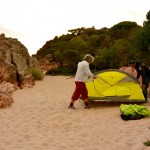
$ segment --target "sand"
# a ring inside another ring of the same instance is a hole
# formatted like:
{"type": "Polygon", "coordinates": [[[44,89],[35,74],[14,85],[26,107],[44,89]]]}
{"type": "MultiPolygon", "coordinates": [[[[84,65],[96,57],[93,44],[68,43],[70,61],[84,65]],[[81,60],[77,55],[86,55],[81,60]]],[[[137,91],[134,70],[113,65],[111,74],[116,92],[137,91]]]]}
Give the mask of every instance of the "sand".
{"type": "MultiPolygon", "coordinates": [[[[150,118],[145,118],[138,120],[134,120],[126,121],[122,120],[120,116],[119,103],[102,102],[94,104],[92,104],[92,108],[87,110],[83,108],[83,101],[78,101],[74,104],[79,110],[71,110],[67,108],[70,101],[70,98],[74,89],[74,78],[68,79],[64,76],[46,76],[43,81],[36,81],[36,85],[32,88],[26,88],[18,90],[13,94],[13,98],[15,103],[10,107],[5,109],[0,109],[0,150],[146,150],[150,149],[150,146],[146,146],[142,143],[150,139],[150,118]]],[[[145,104],[150,109],[149,102],[145,104]]]]}

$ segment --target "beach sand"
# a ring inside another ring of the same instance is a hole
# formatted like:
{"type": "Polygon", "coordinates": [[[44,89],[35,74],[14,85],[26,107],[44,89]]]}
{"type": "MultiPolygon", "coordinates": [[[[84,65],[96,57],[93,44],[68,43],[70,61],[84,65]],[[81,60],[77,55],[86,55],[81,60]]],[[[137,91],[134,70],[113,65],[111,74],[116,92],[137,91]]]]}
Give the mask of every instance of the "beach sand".
{"type": "MultiPolygon", "coordinates": [[[[150,139],[150,118],[145,118],[138,120],[134,120],[126,121],[122,120],[120,116],[119,103],[111,102],[101,102],[94,104],[92,104],[92,108],[87,110],[83,108],[83,101],[78,101],[74,104],[79,110],[71,110],[67,108],[70,102],[70,98],[74,89],[74,78],[67,79],[67,77],[63,76],[46,76],[43,81],[36,81],[34,88],[26,88],[17,90],[13,95],[14,102],[12,106],[8,108],[4,109],[0,109],[0,150],[149,150],[150,146],[146,146],[142,143],[150,139]]],[[[145,105],[150,109],[149,102],[143,105],[145,105]]]]}

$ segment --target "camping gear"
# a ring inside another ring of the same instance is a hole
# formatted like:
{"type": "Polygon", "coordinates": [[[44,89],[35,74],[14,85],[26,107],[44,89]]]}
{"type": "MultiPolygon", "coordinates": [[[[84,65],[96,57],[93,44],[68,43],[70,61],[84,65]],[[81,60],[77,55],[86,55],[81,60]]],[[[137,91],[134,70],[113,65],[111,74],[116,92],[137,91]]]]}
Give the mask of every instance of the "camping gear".
{"type": "Polygon", "coordinates": [[[121,118],[124,120],[135,120],[140,119],[145,117],[149,117],[150,115],[150,111],[144,106],[139,105],[135,104],[134,105],[132,104],[126,105],[128,104],[121,104],[120,106],[121,118]]]}
{"type": "Polygon", "coordinates": [[[97,75],[97,78],[93,80],[89,80],[86,84],[88,91],[89,100],[100,101],[112,101],[131,102],[146,102],[146,101],[143,94],[138,80],[131,75],[121,70],[113,69],[106,69],[108,70],[103,70],[101,71],[96,73],[95,75],[97,75]]]}

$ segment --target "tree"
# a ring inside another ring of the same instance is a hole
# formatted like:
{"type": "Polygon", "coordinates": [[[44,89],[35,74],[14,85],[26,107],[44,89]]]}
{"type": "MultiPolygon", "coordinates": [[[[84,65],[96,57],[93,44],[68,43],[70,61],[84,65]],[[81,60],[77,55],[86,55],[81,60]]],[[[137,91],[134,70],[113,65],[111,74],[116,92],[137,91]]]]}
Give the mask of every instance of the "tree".
{"type": "Polygon", "coordinates": [[[136,22],[124,21],[122,22],[121,22],[117,24],[110,28],[110,31],[109,29],[108,33],[113,39],[120,39],[128,37],[128,35],[132,29],[133,29],[138,26],[136,22]]]}
{"type": "Polygon", "coordinates": [[[56,62],[58,67],[62,67],[63,65],[63,56],[61,52],[60,51],[56,51],[54,54],[54,58],[56,62]]]}
{"type": "Polygon", "coordinates": [[[146,15],[146,19],[148,20],[144,21],[143,25],[146,26],[146,25],[150,25],[150,10],[146,15]]]}
{"type": "Polygon", "coordinates": [[[77,51],[72,49],[68,49],[64,51],[63,54],[63,58],[65,65],[66,66],[76,68],[77,63],[80,61],[80,53],[77,51]]]}
{"type": "Polygon", "coordinates": [[[78,51],[81,52],[85,51],[88,47],[86,42],[79,36],[75,36],[77,37],[73,37],[70,41],[69,43],[70,49],[73,49],[78,51]]]}
{"type": "Polygon", "coordinates": [[[146,27],[145,25],[139,33],[135,42],[135,47],[142,52],[144,57],[150,57],[150,26],[146,25],[146,27]]]}
{"type": "Polygon", "coordinates": [[[110,50],[106,48],[102,49],[101,48],[97,49],[97,50],[95,58],[93,65],[94,65],[95,70],[99,70],[109,68],[110,62],[110,50]]]}
{"type": "Polygon", "coordinates": [[[111,45],[110,50],[110,68],[120,68],[121,66],[121,64],[126,64],[128,63],[129,55],[130,55],[129,53],[129,49],[130,45],[128,41],[123,39],[118,40],[114,41],[114,43],[115,44],[111,45]]]}
{"type": "Polygon", "coordinates": [[[99,38],[100,37],[96,34],[92,34],[89,38],[89,40],[91,44],[91,46],[96,47],[98,42],[97,42],[99,38]]]}
{"type": "Polygon", "coordinates": [[[133,47],[138,50],[137,51],[137,52],[139,56],[139,59],[142,61],[149,62],[150,52],[150,11],[149,11],[146,16],[146,18],[147,20],[143,22],[143,26],[139,31],[135,39],[133,47]]]}

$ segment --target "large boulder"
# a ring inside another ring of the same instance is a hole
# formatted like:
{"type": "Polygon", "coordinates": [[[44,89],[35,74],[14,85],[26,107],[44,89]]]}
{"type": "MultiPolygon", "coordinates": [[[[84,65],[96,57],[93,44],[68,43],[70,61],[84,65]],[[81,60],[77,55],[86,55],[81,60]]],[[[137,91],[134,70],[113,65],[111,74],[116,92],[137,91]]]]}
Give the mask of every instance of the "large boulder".
{"type": "Polygon", "coordinates": [[[33,78],[31,84],[31,74],[29,77],[29,71],[28,73],[29,68],[35,68],[42,72],[38,64],[38,61],[34,58],[30,56],[26,47],[20,42],[16,39],[10,38],[6,38],[4,34],[1,34],[0,37],[0,66],[1,80],[10,82],[10,83],[18,85],[19,87],[23,87],[26,86],[25,84],[27,81],[28,76],[32,87],[34,84],[33,78]],[[23,80],[24,78],[25,80],[25,81],[23,80]]]}
{"type": "Polygon", "coordinates": [[[4,94],[0,94],[0,108],[5,108],[12,105],[13,101],[14,102],[12,97],[4,94]]]}
{"type": "Polygon", "coordinates": [[[29,73],[29,69],[31,68],[35,68],[42,72],[38,64],[38,61],[34,58],[30,56],[27,49],[21,42],[16,39],[12,38],[7,38],[6,39],[5,34],[1,34],[0,37],[0,108],[4,108],[11,105],[13,103],[12,94],[17,88],[32,87],[35,85],[35,81],[32,75],[32,74],[29,73]]]}
{"type": "Polygon", "coordinates": [[[5,81],[1,83],[0,86],[0,108],[4,108],[8,106],[11,106],[14,101],[13,100],[12,96],[13,92],[17,90],[18,88],[18,87],[8,82],[5,81]]]}

